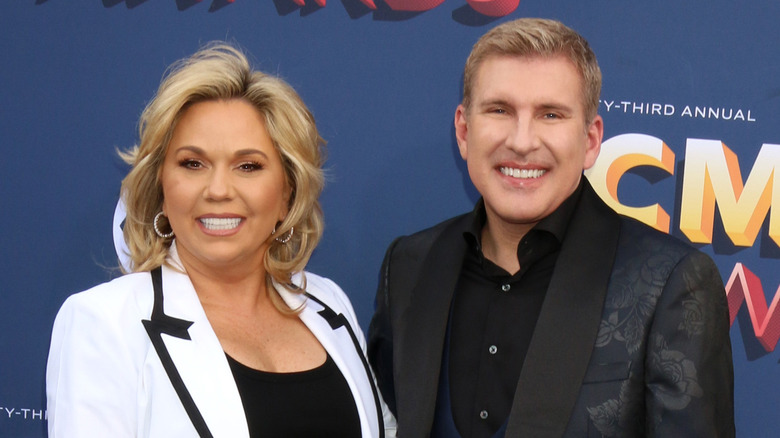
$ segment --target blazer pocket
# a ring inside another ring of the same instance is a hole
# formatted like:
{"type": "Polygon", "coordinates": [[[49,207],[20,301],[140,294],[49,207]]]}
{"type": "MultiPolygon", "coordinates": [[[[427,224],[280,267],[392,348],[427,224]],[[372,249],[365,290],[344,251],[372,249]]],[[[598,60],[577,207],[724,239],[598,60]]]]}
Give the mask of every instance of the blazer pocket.
{"type": "Polygon", "coordinates": [[[629,377],[632,361],[628,361],[626,362],[616,362],[592,364],[589,367],[583,381],[584,384],[625,380],[629,377]]]}

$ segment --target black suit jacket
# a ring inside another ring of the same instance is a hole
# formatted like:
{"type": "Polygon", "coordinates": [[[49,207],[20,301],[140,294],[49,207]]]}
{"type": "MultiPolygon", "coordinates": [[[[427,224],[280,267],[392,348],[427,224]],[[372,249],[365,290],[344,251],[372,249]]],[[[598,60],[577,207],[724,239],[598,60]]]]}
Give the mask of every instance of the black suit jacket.
{"type": "MultiPolygon", "coordinates": [[[[586,181],[565,237],[520,377],[508,422],[506,437],[616,436],[703,437],[734,436],[733,403],[733,373],[726,294],[719,274],[711,258],[676,239],[629,218],[619,216],[601,201],[586,181]]],[[[429,436],[432,426],[443,347],[450,305],[467,248],[463,233],[469,225],[470,215],[462,215],[415,234],[396,239],[387,251],[380,276],[375,313],[370,325],[368,353],[384,396],[398,420],[398,436],[408,438],[429,436]]]]}

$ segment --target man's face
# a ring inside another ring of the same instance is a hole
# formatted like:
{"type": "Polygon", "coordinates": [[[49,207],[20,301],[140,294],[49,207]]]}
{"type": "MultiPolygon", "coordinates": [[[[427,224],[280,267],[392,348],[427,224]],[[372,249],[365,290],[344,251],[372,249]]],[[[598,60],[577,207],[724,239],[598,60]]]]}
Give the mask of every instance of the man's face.
{"type": "Polygon", "coordinates": [[[523,234],[539,221],[550,214],[576,189],[583,171],[593,165],[599,153],[603,130],[603,120],[598,116],[586,124],[582,94],[582,81],[574,65],[563,56],[555,58],[495,56],[486,59],[478,69],[472,89],[471,107],[468,111],[462,105],[457,108],[455,116],[456,135],[461,156],[466,161],[471,180],[484,198],[489,227],[497,226],[523,234]]]}

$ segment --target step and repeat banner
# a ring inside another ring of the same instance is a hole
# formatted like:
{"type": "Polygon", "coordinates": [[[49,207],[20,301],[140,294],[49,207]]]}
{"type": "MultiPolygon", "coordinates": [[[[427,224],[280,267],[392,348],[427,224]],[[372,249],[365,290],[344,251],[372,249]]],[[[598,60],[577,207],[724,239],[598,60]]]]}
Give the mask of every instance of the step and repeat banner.
{"type": "Polygon", "coordinates": [[[600,108],[606,128],[601,158],[587,176],[612,207],[683,239],[714,257],[721,272],[731,310],[737,429],[742,438],[780,435],[780,353],[776,351],[780,332],[780,310],[776,309],[780,276],[780,129],[780,3],[767,0],[736,2],[723,0],[631,2],[600,0],[553,2],[537,0],[329,0],[13,0],[0,5],[0,243],[0,437],[46,437],[44,373],[52,322],[65,297],[119,275],[114,237],[120,180],[128,170],[116,153],[137,143],[137,117],[153,94],[167,66],[213,40],[232,40],[251,54],[255,67],[282,77],[296,88],[313,112],[328,146],[328,182],[322,198],[326,221],[325,235],[308,269],[333,279],[350,295],[364,330],[370,321],[379,267],[386,247],[395,236],[410,233],[472,208],[477,197],[456,148],[452,119],[461,97],[462,67],[473,43],[492,26],[517,17],[536,16],[559,19],[590,39],[605,75],[600,108]]]}

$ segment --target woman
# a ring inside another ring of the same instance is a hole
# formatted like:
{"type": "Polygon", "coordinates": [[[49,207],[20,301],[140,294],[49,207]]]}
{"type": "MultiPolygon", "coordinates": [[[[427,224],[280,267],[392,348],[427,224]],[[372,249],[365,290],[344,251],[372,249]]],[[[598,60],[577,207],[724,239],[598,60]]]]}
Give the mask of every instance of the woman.
{"type": "Polygon", "coordinates": [[[122,156],[133,166],[121,187],[127,211],[124,231],[134,272],[68,298],[55,320],[47,369],[48,436],[206,436],[229,437],[268,436],[375,436],[394,435],[395,422],[380,397],[363,353],[365,342],[348,299],[333,281],[302,271],[322,233],[322,218],[318,200],[323,184],[321,147],[323,143],[310,113],[293,89],[281,80],[252,70],[243,54],[226,44],[212,44],[172,68],[140,118],[140,145],[122,156]]]}

